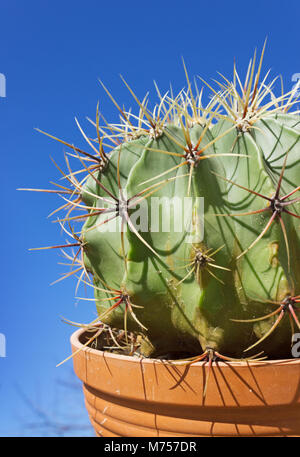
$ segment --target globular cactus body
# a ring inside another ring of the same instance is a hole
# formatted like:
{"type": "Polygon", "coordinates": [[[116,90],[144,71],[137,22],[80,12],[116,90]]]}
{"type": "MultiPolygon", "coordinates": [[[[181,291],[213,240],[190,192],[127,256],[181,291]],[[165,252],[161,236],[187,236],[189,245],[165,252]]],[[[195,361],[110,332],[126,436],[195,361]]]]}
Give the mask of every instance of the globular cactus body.
{"type": "Polygon", "coordinates": [[[270,358],[289,357],[293,327],[299,327],[300,261],[299,201],[300,161],[300,116],[288,111],[295,101],[290,93],[274,99],[270,86],[258,83],[260,69],[254,78],[254,62],[247,74],[245,86],[241,86],[235,69],[233,84],[221,85],[222,93],[215,92],[213,108],[201,111],[188,83],[188,91],[175,98],[161,98],[160,110],[165,109],[165,116],[151,116],[144,103],[140,103],[140,116],[147,127],[133,127],[131,114],[120,109],[123,120],[122,126],[110,126],[114,148],[105,158],[102,150],[107,130],[100,128],[97,114],[97,140],[102,164],[91,167],[92,159],[75,148],[74,152],[88,172],[87,178],[79,184],[72,172],[69,177],[88,211],[80,237],[85,273],[92,276],[99,319],[110,326],[140,333],[142,337],[141,352],[147,356],[206,354],[208,350],[230,358],[240,358],[262,351],[270,358]],[[190,197],[194,206],[198,196],[204,200],[204,237],[199,239],[199,220],[195,205],[191,215],[193,241],[186,241],[192,234],[184,227],[178,231],[183,212],[170,211],[170,226],[168,232],[161,229],[164,208],[152,215],[154,196],[157,200],[190,197]],[[147,225],[139,226],[134,214],[146,203],[147,225]],[[159,225],[159,231],[149,231],[152,222],[159,225]],[[271,93],[271,102],[263,104],[262,100],[271,93]]]}

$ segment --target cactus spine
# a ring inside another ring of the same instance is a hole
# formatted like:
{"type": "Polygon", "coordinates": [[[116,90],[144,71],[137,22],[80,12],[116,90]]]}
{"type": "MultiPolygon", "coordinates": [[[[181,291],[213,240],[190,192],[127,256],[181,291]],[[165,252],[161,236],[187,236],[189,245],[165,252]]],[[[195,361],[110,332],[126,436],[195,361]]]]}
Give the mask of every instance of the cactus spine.
{"type": "Polygon", "coordinates": [[[96,139],[90,139],[82,132],[93,152],[87,152],[59,140],[70,148],[70,155],[79,160],[82,169],[73,173],[66,155],[67,171],[62,172],[67,184],[57,190],[65,200],[63,207],[68,213],[58,221],[72,240],[68,246],[75,250],[73,256],[66,252],[66,245],[61,246],[72,265],[72,272],[79,274],[79,280],[93,287],[98,313],[97,320],[114,327],[139,333],[141,337],[141,353],[148,356],[187,354],[198,360],[215,357],[226,358],[250,358],[261,352],[271,358],[290,357],[291,335],[299,325],[300,279],[299,207],[300,153],[300,116],[294,107],[296,89],[276,98],[273,92],[274,81],[268,83],[260,78],[263,55],[263,51],[256,71],[255,57],[250,63],[244,84],[240,79],[235,66],[232,83],[224,78],[216,90],[210,87],[213,95],[208,107],[202,107],[202,91],[194,95],[187,75],[187,88],[175,96],[158,94],[160,101],[152,113],[147,107],[147,97],[141,103],[126,82],[125,83],[140,107],[138,116],[121,108],[103,85],[120,113],[120,123],[101,126],[98,108],[95,121],[96,139]],[[154,205],[163,200],[181,199],[185,197],[191,198],[190,229],[177,230],[181,222],[182,212],[170,211],[170,226],[166,232],[160,228],[166,207],[154,212],[154,205]],[[199,238],[198,202],[203,201],[204,236],[199,238]],[[84,221],[80,233],[72,225],[84,221]],[[147,223],[139,223],[144,214],[147,223]],[[74,216],[73,210],[80,210],[79,215],[74,216]],[[159,229],[150,231],[153,226],[159,229]]]}

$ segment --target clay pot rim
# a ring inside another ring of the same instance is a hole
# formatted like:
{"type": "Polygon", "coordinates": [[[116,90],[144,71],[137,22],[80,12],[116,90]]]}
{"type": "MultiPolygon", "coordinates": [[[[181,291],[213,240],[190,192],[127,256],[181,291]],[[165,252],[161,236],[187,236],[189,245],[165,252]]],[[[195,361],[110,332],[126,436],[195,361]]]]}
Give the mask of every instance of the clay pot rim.
{"type": "MultiPolygon", "coordinates": [[[[80,337],[87,331],[84,329],[79,329],[72,333],[70,340],[72,346],[77,350],[82,348],[82,351],[86,353],[93,354],[99,357],[104,357],[108,359],[118,359],[125,362],[149,364],[160,363],[168,363],[172,365],[182,366],[186,362],[172,361],[164,359],[146,358],[122,355],[99,350],[88,347],[83,347],[84,345],[80,341],[80,337]]],[[[243,366],[248,367],[249,365],[254,366],[263,366],[267,365],[270,366],[274,365],[274,366],[278,365],[282,366],[286,364],[300,364],[300,356],[299,358],[283,359],[274,360],[250,361],[227,361],[229,362],[218,361],[218,366],[243,366]]],[[[206,361],[194,362],[193,365],[194,367],[201,366],[208,363],[206,361]]]]}

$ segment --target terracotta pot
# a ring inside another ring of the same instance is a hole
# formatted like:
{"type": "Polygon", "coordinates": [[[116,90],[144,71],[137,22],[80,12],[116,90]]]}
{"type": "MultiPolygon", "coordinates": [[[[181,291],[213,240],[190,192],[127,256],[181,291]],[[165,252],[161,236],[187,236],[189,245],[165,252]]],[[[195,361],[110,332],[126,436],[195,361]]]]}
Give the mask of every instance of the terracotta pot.
{"type": "MultiPolygon", "coordinates": [[[[203,400],[203,391],[208,370],[207,362],[199,362],[189,366],[174,364],[154,359],[143,359],[117,355],[88,348],[85,348],[73,356],[75,373],[82,380],[86,405],[97,436],[110,437],[186,437],[209,436],[300,436],[300,359],[254,362],[250,364],[243,362],[214,362],[210,371],[206,396],[203,400]]],[[[71,341],[73,353],[82,346],[84,332],[80,330],[72,334],[71,341]]]]}

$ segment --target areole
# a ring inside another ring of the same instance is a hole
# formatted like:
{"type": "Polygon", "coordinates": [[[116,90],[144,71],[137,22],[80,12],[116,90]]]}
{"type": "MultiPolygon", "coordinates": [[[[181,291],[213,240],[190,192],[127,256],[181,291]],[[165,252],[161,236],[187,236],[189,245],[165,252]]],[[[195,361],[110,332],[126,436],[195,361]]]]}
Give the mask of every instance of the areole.
{"type": "Polygon", "coordinates": [[[299,227],[300,119],[296,96],[299,85],[285,93],[281,86],[279,96],[275,96],[275,79],[267,83],[269,72],[261,78],[265,44],[257,66],[255,53],[251,60],[243,84],[235,65],[232,82],[222,76],[216,90],[202,80],[210,90],[211,99],[205,107],[202,102],[202,88],[194,94],[185,68],[187,87],[175,95],[158,93],[158,100],[153,109],[148,108],[148,94],[141,102],[123,78],[122,79],[138,106],[138,114],[121,107],[102,83],[105,90],[120,113],[120,124],[107,123],[97,107],[94,140],[86,135],[76,120],[81,133],[93,151],[87,152],[51,135],[46,134],[70,149],[65,155],[66,173],[57,165],[66,185],[54,183],[54,189],[22,189],[58,194],[65,202],[51,214],[63,211],[67,213],[55,220],[68,237],[67,243],[33,249],[60,249],[70,270],[55,282],[71,277],[77,277],[76,296],[80,285],[93,289],[93,298],[89,297],[85,287],[84,300],[95,300],[98,317],[91,322],[77,325],[89,332],[111,329],[126,335],[118,349],[132,358],[114,354],[98,340],[95,347],[106,348],[107,352],[95,351],[82,332],[76,332],[72,338],[75,371],[84,384],[87,406],[97,434],[101,436],[300,436],[300,360],[294,345],[295,331],[300,331],[300,237],[299,227]],[[173,204],[171,212],[162,207],[155,211],[155,201],[181,201],[181,209],[186,209],[186,198],[192,198],[187,217],[173,204]],[[142,223],[142,207],[147,209],[146,225],[142,223]],[[128,332],[135,337],[134,346],[128,344],[128,332]],[[172,221],[165,230],[165,219],[172,221]],[[78,232],[76,224],[84,222],[78,232]],[[79,169],[72,166],[79,161],[79,169]]]}

